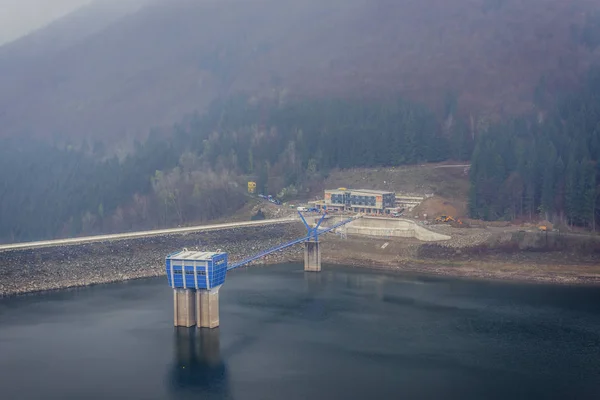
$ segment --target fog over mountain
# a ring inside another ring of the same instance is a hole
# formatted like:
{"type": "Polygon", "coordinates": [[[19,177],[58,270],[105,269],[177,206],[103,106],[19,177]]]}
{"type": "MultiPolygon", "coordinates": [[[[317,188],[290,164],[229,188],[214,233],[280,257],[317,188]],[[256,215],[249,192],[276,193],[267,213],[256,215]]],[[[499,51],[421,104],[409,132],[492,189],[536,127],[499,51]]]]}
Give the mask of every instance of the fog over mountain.
{"type": "Polygon", "coordinates": [[[89,3],[89,0],[0,0],[0,45],[13,40],[43,26],[64,15],[73,11],[77,8],[89,3]]]}
{"type": "Polygon", "coordinates": [[[18,134],[88,136],[109,138],[144,134],[153,126],[168,126],[189,113],[203,109],[216,98],[242,92],[255,96],[284,96],[288,98],[308,96],[381,96],[397,94],[438,107],[449,90],[457,95],[460,109],[469,113],[498,115],[530,109],[533,90],[544,75],[555,90],[576,86],[582,73],[599,54],[581,41],[582,31],[590,29],[590,16],[599,7],[596,1],[529,0],[332,0],[328,1],[252,0],[203,1],[193,0],[150,0],[138,11],[101,7],[99,2],[53,23],[48,27],[0,49],[0,122],[2,136],[18,134]]]}
{"type": "MultiPolygon", "coordinates": [[[[55,52],[85,39],[91,34],[98,32],[128,13],[136,11],[147,0],[71,0],[80,5],[65,15],[53,20],[48,20],[43,29],[21,36],[15,40],[0,47],[0,55],[6,59],[11,58],[15,63],[15,58],[25,56],[37,58],[43,55],[55,52]]],[[[42,13],[47,19],[55,13],[42,13]]],[[[35,8],[40,14],[44,7],[39,9],[35,8]]],[[[26,29],[27,24],[23,24],[21,28],[26,29]]],[[[65,4],[59,1],[58,5],[65,4]]],[[[63,9],[60,7],[55,10],[63,9]]]]}
{"type": "MultiPolygon", "coordinates": [[[[57,20],[71,13],[76,12],[80,9],[92,4],[92,8],[99,11],[111,9],[115,10],[129,8],[141,2],[141,0],[0,0],[0,45],[16,40],[32,32],[43,28],[57,20]]],[[[96,18],[102,18],[102,15],[97,15],[96,18]]],[[[94,18],[87,22],[92,22],[94,18]]]]}

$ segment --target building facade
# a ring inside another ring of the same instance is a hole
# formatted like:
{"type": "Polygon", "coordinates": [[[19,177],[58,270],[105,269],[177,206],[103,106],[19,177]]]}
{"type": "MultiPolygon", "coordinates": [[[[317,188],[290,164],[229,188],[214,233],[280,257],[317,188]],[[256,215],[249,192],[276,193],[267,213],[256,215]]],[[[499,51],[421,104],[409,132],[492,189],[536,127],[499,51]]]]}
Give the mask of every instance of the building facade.
{"type": "Polygon", "coordinates": [[[354,190],[343,188],[331,190],[325,190],[324,199],[324,204],[329,209],[338,209],[348,211],[358,212],[370,214],[389,214],[391,209],[395,208],[395,192],[360,189],[354,190]]]}

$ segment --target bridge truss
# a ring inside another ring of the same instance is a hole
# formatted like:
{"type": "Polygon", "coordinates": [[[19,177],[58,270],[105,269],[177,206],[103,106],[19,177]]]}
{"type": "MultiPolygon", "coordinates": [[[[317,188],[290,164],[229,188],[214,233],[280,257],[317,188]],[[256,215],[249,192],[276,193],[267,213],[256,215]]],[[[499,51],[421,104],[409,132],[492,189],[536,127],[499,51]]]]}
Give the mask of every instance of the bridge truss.
{"type": "Polygon", "coordinates": [[[326,228],[320,229],[321,224],[328,215],[324,212],[314,228],[310,226],[300,211],[297,211],[303,223],[307,229],[307,235],[303,237],[294,240],[274,247],[263,251],[257,254],[232,264],[228,266],[227,271],[235,269],[248,264],[265,256],[278,252],[295,245],[309,241],[313,241],[318,242],[319,236],[332,231],[355,220],[356,219],[361,217],[360,215],[355,217],[349,218],[326,228]]]}

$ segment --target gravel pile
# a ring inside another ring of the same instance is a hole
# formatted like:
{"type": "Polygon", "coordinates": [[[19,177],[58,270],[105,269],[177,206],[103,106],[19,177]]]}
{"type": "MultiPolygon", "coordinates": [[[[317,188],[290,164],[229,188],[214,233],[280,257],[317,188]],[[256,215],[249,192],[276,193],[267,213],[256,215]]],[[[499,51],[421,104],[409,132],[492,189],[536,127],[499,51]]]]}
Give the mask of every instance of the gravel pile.
{"type": "MultiPolygon", "coordinates": [[[[246,227],[215,231],[150,237],[73,245],[0,252],[0,296],[4,296],[39,291],[121,281],[137,278],[165,275],[164,259],[166,255],[183,248],[211,251],[221,250],[229,253],[230,263],[250,256],[264,250],[306,234],[304,227],[300,224],[282,224],[262,227],[246,227]]],[[[303,251],[302,246],[295,246],[270,256],[259,263],[273,263],[300,259],[303,251]]]]}

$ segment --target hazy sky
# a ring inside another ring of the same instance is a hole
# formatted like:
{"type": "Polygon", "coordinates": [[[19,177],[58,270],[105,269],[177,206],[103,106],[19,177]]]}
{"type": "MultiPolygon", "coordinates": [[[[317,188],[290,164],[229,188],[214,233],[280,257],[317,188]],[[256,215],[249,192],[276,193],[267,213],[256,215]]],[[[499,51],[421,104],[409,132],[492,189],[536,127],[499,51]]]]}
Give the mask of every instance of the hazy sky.
{"type": "Polygon", "coordinates": [[[7,42],[45,25],[55,19],[60,17],[82,5],[89,3],[92,0],[0,0],[0,44],[7,42]]]}

